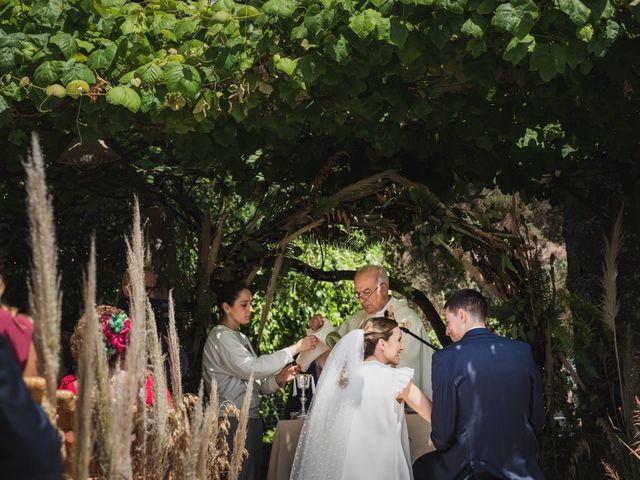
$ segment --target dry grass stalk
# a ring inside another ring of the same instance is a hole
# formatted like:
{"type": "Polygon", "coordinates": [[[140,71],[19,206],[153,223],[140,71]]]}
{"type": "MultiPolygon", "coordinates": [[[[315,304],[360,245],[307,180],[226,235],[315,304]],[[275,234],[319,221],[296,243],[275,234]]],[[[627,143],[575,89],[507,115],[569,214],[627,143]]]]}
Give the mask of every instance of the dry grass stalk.
{"type": "Polygon", "coordinates": [[[247,382],[247,388],[238,420],[238,426],[234,437],[233,450],[231,457],[228,480],[237,480],[241,472],[242,464],[246,454],[245,444],[246,440],[249,411],[254,383],[254,374],[252,372],[247,382]]]}
{"type": "Polygon", "coordinates": [[[607,478],[611,480],[621,480],[620,476],[619,475],[615,469],[609,464],[602,460],[602,464],[604,468],[606,477],[607,478]]]}
{"type": "Polygon", "coordinates": [[[203,404],[204,390],[203,383],[201,380],[197,400],[195,406],[193,407],[190,419],[190,436],[188,453],[186,452],[187,458],[185,465],[184,478],[188,480],[196,480],[196,467],[198,463],[199,447],[199,441],[202,437],[203,419],[204,421],[203,408],[203,404]]]}
{"type": "Polygon", "coordinates": [[[59,367],[61,304],[60,279],[57,268],[57,249],[56,245],[52,201],[47,189],[45,175],[45,166],[37,135],[32,134],[31,154],[24,164],[26,175],[27,206],[32,254],[29,291],[29,304],[34,323],[34,341],[38,357],[38,369],[40,374],[47,380],[47,398],[50,405],[56,405],[56,391],[59,367]]]}
{"type": "Polygon", "coordinates": [[[605,245],[603,275],[603,296],[602,313],[605,324],[609,327],[613,334],[614,351],[615,353],[618,376],[620,396],[620,401],[624,402],[624,386],[622,376],[622,367],[620,359],[617,336],[616,320],[619,310],[619,305],[617,297],[617,266],[618,258],[622,244],[622,232],[623,208],[621,208],[616,219],[613,229],[610,242],[605,236],[604,241],[605,245]]]}
{"type": "Polygon", "coordinates": [[[173,298],[172,289],[169,293],[168,305],[169,303],[169,324],[168,339],[171,382],[172,386],[172,392],[175,408],[180,408],[182,401],[183,394],[182,385],[181,370],[179,348],[179,342],[177,332],[175,314],[175,306],[173,298]]]}
{"type": "Polygon", "coordinates": [[[149,467],[153,469],[152,476],[159,479],[164,478],[168,466],[167,449],[169,437],[168,424],[169,405],[167,395],[167,388],[166,375],[162,353],[154,315],[150,302],[147,302],[147,343],[152,374],[154,407],[152,413],[152,446],[151,455],[152,461],[149,467]]]}
{"type": "MultiPolygon", "coordinates": [[[[126,240],[127,248],[128,272],[131,293],[129,317],[131,321],[131,328],[126,355],[125,370],[121,372],[117,364],[114,382],[114,389],[117,393],[113,407],[113,448],[114,460],[112,464],[114,477],[125,479],[132,479],[131,435],[134,430],[134,411],[142,412],[145,408],[145,399],[139,400],[139,392],[144,397],[145,365],[144,359],[145,345],[145,336],[146,298],[144,283],[144,266],[145,262],[144,243],[142,234],[139,205],[136,197],[134,204],[132,229],[131,238],[126,240]]],[[[138,443],[145,440],[137,438],[138,443]]]]}
{"type": "Polygon", "coordinates": [[[214,479],[227,478],[230,466],[230,451],[228,439],[230,424],[229,417],[238,417],[240,413],[236,406],[229,402],[223,402],[218,420],[218,434],[213,447],[213,455],[210,448],[210,454],[208,458],[208,462],[207,469],[211,472],[214,479]]]}
{"type": "Polygon", "coordinates": [[[640,460],[640,397],[636,396],[635,401],[636,406],[634,412],[633,419],[633,423],[635,432],[634,437],[636,440],[633,444],[635,455],[638,460],[640,460]]]}
{"type": "Polygon", "coordinates": [[[111,478],[111,468],[113,464],[113,443],[114,437],[112,431],[113,420],[112,415],[112,395],[109,376],[109,368],[108,361],[102,337],[101,335],[97,335],[93,343],[95,354],[95,376],[97,389],[96,402],[97,430],[97,438],[96,443],[98,448],[99,460],[101,470],[106,478],[111,478]]]}
{"type": "Polygon", "coordinates": [[[637,393],[640,392],[640,372],[638,358],[638,353],[634,346],[634,335],[630,324],[626,324],[624,352],[622,364],[624,387],[622,391],[623,396],[621,401],[625,427],[628,441],[632,443],[634,438],[638,432],[637,426],[634,421],[634,411],[637,393]]]}
{"type": "Polygon", "coordinates": [[[622,245],[622,227],[623,209],[621,209],[616,219],[611,236],[611,240],[604,238],[605,248],[603,275],[603,297],[602,312],[605,323],[615,334],[616,326],[616,320],[619,310],[619,304],[617,298],[617,285],[616,281],[618,272],[617,267],[618,256],[622,245]]]}
{"type": "Polygon", "coordinates": [[[190,433],[190,425],[188,413],[188,397],[186,402],[182,400],[180,407],[170,410],[169,415],[169,427],[170,435],[168,448],[170,453],[171,473],[171,478],[179,479],[184,478],[186,455],[189,449],[190,433]]]}
{"type": "Polygon", "coordinates": [[[196,479],[207,479],[207,472],[212,471],[206,467],[209,465],[209,455],[215,455],[215,451],[212,451],[210,447],[213,442],[214,447],[218,432],[218,403],[217,390],[215,384],[212,384],[209,404],[207,406],[204,414],[202,432],[199,441],[199,450],[196,468],[196,479]]]}
{"type": "Polygon", "coordinates": [[[77,378],[78,388],[77,407],[75,411],[75,438],[74,479],[85,480],[89,475],[89,461],[93,450],[92,433],[92,422],[94,386],[94,376],[97,338],[101,335],[98,330],[98,320],[95,307],[96,289],[96,260],[95,237],[91,237],[89,261],[85,280],[84,295],[84,314],[85,320],[77,378]]]}

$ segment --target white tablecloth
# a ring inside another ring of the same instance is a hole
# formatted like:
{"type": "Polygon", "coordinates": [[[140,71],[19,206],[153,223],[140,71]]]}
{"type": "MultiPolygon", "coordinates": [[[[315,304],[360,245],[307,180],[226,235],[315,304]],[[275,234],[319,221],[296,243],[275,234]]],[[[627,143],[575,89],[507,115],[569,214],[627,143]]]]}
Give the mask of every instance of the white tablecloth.
{"type": "MultiPolygon", "coordinates": [[[[270,457],[267,480],[288,480],[292,466],[298,440],[303,424],[302,420],[280,420],[277,425],[270,457]]],[[[431,427],[429,423],[424,420],[417,414],[407,414],[406,417],[410,446],[412,462],[420,456],[435,449],[430,439],[431,427]]]]}

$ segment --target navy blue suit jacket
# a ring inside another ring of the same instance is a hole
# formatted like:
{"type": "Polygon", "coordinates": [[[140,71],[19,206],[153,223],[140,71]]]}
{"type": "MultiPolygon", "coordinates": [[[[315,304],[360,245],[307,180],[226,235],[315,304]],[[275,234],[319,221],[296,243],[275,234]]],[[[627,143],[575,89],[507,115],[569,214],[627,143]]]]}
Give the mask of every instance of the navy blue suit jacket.
{"type": "MultiPolygon", "coordinates": [[[[421,467],[429,471],[419,471],[416,478],[431,478],[435,480],[460,479],[544,479],[538,463],[538,449],[536,436],[544,427],[544,407],[540,378],[528,344],[498,336],[483,328],[476,328],[469,331],[457,342],[434,354],[432,366],[433,404],[431,439],[438,451],[421,467]]],[[[420,468],[420,462],[414,466],[420,468]]]]}
{"type": "Polygon", "coordinates": [[[14,359],[9,345],[4,337],[0,335],[0,477],[4,479],[21,480],[61,479],[62,475],[61,443],[57,431],[52,427],[43,411],[31,398],[22,378],[19,368],[14,359]]]}

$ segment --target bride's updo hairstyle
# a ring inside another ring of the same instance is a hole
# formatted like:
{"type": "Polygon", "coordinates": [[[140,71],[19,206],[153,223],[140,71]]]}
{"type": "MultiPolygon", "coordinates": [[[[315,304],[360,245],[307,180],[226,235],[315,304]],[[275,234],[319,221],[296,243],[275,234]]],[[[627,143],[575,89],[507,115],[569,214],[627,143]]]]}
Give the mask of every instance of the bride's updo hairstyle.
{"type": "Polygon", "coordinates": [[[375,317],[367,320],[363,325],[364,335],[364,359],[374,354],[376,346],[379,340],[388,340],[390,337],[394,328],[398,327],[398,323],[392,319],[384,317],[375,317]]]}

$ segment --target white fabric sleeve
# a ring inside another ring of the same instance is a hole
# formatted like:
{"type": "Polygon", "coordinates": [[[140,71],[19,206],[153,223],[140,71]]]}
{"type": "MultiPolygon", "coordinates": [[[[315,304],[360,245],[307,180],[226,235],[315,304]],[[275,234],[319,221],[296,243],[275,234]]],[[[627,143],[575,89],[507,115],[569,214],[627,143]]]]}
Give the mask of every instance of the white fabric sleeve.
{"type": "Polygon", "coordinates": [[[405,367],[401,367],[393,369],[394,373],[393,382],[393,394],[397,397],[400,393],[408,384],[413,378],[414,372],[414,368],[405,367]]]}
{"type": "Polygon", "coordinates": [[[293,358],[288,350],[284,349],[273,353],[256,357],[242,344],[232,332],[227,332],[223,331],[218,334],[218,341],[220,345],[220,357],[230,374],[247,381],[253,371],[255,380],[261,380],[274,374],[281,370],[285,365],[293,360],[293,358]]]}

